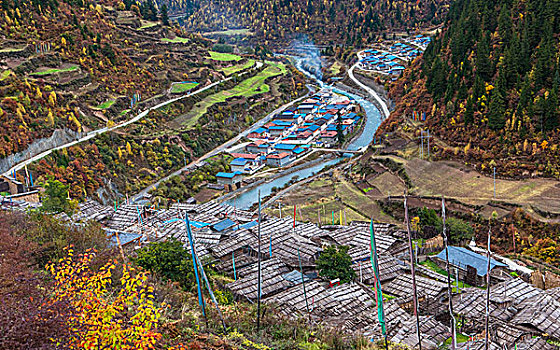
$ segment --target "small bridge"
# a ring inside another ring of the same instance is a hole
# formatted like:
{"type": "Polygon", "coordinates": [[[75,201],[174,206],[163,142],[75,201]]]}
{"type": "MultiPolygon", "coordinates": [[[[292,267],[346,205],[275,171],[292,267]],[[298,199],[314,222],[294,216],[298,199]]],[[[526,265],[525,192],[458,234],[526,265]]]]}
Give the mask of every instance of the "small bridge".
{"type": "Polygon", "coordinates": [[[366,146],[356,150],[339,149],[325,148],[320,148],[316,150],[318,151],[327,152],[345,154],[343,153],[354,154],[360,154],[365,152],[367,148],[367,146],[366,146]]]}

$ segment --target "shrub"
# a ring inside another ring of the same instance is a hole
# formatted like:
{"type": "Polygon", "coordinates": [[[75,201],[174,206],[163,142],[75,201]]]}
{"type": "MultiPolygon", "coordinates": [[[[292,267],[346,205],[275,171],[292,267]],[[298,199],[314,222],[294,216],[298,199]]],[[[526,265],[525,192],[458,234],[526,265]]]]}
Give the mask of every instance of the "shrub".
{"type": "Polygon", "coordinates": [[[330,280],[340,279],[341,283],[351,282],[355,276],[355,272],[352,268],[352,260],[348,253],[349,246],[339,246],[339,247],[332,245],[325,249],[317,260],[317,267],[321,276],[330,280]]]}

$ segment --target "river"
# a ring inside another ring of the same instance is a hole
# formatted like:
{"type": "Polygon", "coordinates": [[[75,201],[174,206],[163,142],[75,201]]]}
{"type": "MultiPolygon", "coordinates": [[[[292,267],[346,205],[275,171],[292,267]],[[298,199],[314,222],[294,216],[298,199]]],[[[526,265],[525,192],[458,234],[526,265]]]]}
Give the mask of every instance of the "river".
{"type": "MultiPolygon", "coordinates": [[[[302,180],[315,174],[327,167],[336,164],[344,158],[336,158],[334,159],[326,160],[310,167],[302,169],[284,176],[279,177],[271,181],[262,184],[238,195],[226,201],[226,203],[234,206],[240,209],[248,210],[253,205],[258,202],[258,191],[261,190],[261,197],[269,196],[272,192],[272,187],[280,188],[290,181],[294,176],[298,176],[298,180],[302,180]]],[[[362,133],[347,146],[347,150],[358,150],[369,145],[372,141],[374,135],[382,120],[382,116],[378,108],[372,102],[368,101],[357,95],[335,88],[331,88],[334,92],[345,95],[352,99],[356,100],[362,107],[366,114],[366,118],[362,133]]],[[[316,76],[305,68],[306,57],[292,56],[295,61],[295,66],[307,76],[316,81],[322,88],[326,85],[316,76]]]]}

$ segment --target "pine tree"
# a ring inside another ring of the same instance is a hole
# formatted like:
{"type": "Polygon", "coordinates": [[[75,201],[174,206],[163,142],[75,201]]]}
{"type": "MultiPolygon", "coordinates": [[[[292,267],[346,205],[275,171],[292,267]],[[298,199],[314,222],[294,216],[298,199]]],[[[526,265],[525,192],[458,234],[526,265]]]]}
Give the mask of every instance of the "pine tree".
{"type": "Polygon", "coordinates": [[[498,130],[502,129],[505,125],[505,105],[504,98],[501,93],[498,91],[492,95],[491,101],[489,106],[488,117],[488,126],[494,130],[498,130]]]}
{"type": "Polygon", "coordinates": [[[166,4],[163,4],[160,11],[160,15],[162,23],[164,26],[168,26],[170,25],[169,21],[168,12],[168,8],[166,4]]]}

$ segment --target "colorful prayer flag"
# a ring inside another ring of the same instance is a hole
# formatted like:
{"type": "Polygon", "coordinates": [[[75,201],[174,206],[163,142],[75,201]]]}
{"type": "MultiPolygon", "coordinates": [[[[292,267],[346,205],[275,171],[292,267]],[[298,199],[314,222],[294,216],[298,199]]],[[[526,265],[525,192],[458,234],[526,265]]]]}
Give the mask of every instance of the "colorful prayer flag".
{"type": "Polygon", "coordinates": [[[378,258],[374,231],[373,220],[371,220],[370,225],[370,233],[371,245],[370,258],[372,266],[374,273],[374,280],[376,299],[377,304],[378,318],[381,328],[383,337],[386,337],[386,328],[384,311],[383,306],[383,297],[381,285],[379,278],[378,258]]]}

